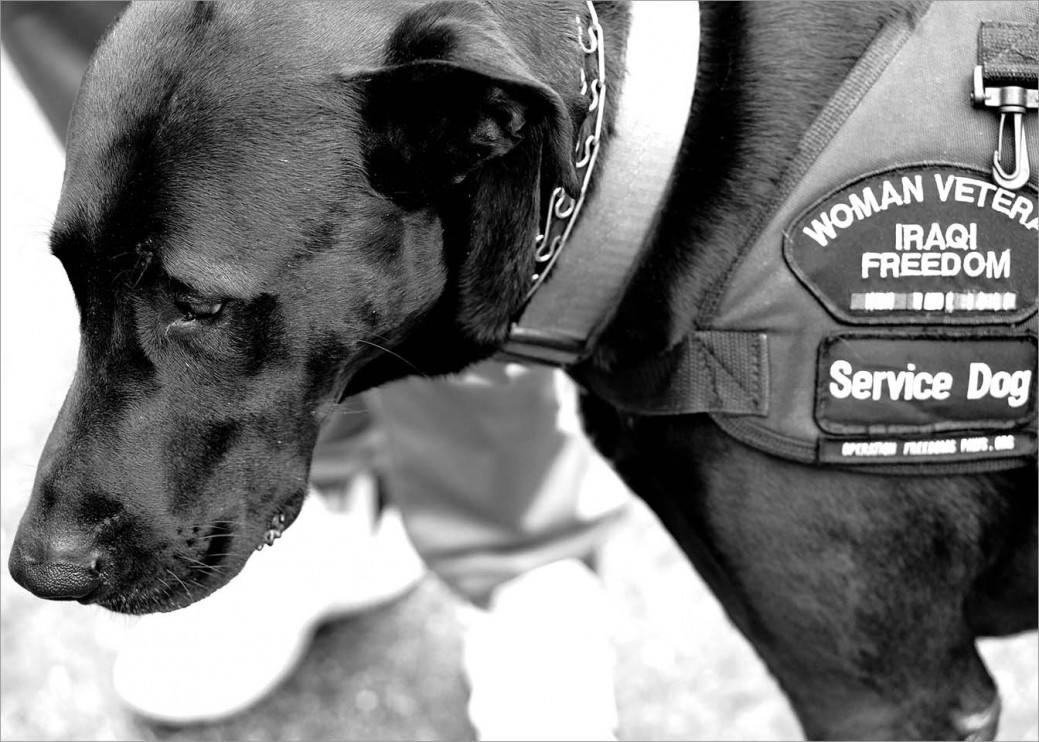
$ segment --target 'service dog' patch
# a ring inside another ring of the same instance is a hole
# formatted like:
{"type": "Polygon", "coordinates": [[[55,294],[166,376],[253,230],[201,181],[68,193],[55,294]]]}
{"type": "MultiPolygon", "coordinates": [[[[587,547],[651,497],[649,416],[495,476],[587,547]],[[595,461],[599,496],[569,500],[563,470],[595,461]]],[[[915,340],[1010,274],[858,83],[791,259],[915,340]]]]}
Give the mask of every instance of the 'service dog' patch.
{"type": "Polygon", "coordinates": [[[818,360],[815,415],[819,427],[827,433],[842,435],[929,435],[946,431],[969,431],[978,435],[1035,425],[1037,345],[1035,335],[995,336],[989,333],[947,335],[873,334],[830,335],[820,346],[818,360]]]}
{"type": "Polygon", "coordinates": [[[835,191],[803,212],[784,232],[784,256],[794,273],[836,318],[854,324],[889,323],[991,324],[1017,322],[1035,312],[1039,267],[1036,245],[1039,238],[1039,207],[1034,187],[1013,192],[994,185],[985,174],[966,168],[938,164],[888,170],[861,178],[835,191]]]}

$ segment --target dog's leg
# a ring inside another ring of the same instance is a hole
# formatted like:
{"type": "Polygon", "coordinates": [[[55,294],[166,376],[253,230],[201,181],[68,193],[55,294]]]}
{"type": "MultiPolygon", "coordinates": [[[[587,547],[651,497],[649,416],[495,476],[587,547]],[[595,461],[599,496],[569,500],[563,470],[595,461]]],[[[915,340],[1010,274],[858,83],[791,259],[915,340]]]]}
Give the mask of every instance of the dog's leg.
{"type": "MultiPolygon", "coordinates": [[[[1016,517],[995,486],[979,497],[955,486],[958,480],[865,478],[786,464],[738,445],[701,418],[634,419],[586,404],[586,416],[600,448],[615,461],[629,485],[652,506],[782,685],[810,739],[992,739],[1000,709],[994,684],[978,655],[964,605],[990,556],[980,550],[1005,519],[1016,517]]],[[[1026,485],[1020,484],[1005,491],[1022,493],[1026,485]]]]}

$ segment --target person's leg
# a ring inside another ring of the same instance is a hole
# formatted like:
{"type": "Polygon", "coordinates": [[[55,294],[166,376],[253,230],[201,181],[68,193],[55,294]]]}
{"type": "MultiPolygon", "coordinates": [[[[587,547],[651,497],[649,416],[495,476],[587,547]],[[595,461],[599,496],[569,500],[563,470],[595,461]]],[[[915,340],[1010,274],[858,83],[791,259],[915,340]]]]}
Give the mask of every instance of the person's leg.
{"type": "Polygon", "coordinates": [[[407,380],[385,388],[371,407],[389,436],[388,461],[383,476],[389,498],[400,506],[409,535],[428,566],[465,598],[481,608],[463,610],[466,626],[464,659],[471,686],[470,719],[482,739],[608,738],[617,724],[611,674],[612,652],[605,593],[588,565],[629,499],[627,492],[580,431],[573,385],[560,373],[546,369],[486,363],[458,377],[437,381],[407,380]]]}
{"type": "Polygon", "coordinates": [[[456,380],[404,382],[389,388],[374,407],[381,426],[358,425],[363,410],[329,420],[316,447],[311,480],[321,494],[309,498],[298,520],[273,547],[255,555],[241,575],[210,598],[184,610],[145,619],[131,631],[117,661],[114,685],[127,704],[146,716],[175,723],[216,719],[254,703],[294,666],[316,621],[388,600],[412,585],[421,571],[394,511],[375,519],[375,468],[426,559],[456,591],[486,608],[462,611],[466,622],[465,662],[472,687],[470,718],[483,738],[605,738],[615,725],[608,612],[599,582],[586,566],[628,500],[625,491],[579,431],[572,391],[560,374],[488,365],[456,380]],[[238,682],[223,675],[218,690],[197,682],[169,682],[194,670],[200,638],[218,643],[223,655],[243,658],[226,666],[245,668],[238,682]],[[326,574],[328,563],[344,564],[338,584],[308,582],[307,574],[326,574]],[[282,657],[254,650],[275,635],[281,636],[282,657]],[[279,601],[293,610],[269,612],[269,585],[279,584],[279,601]],[[257,632],[241,631],[241,612],[253,610],[257,632]],[[246,659],[264,655],[264,668],[254,668],[246,659]]]}

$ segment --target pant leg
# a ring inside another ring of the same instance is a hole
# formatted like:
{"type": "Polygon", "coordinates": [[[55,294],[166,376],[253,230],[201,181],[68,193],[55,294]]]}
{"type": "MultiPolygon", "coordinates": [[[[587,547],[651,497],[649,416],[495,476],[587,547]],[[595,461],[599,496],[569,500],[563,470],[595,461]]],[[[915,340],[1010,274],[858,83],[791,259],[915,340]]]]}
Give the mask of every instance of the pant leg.
{"type": "Polygon", "coordinates": [[[580,431],[572,382],[558,371],[487,362],[458,377],[442,380],[404,380],[381,390],[371,406],[374,417],[384,426],[389,443],[385,482],[390,499],[399,506],[415,548],[441,578],[471,600],[482,603],[498,585],[537,567],[566,558],[590,556],[623,511],[630,495],[580,431]]]}
{"type": "Polygon", "coordinates": [[[310,482],[324,497],[334,499],[336,495],[345,491],[353,478],[360,472],[376,468],[385,447],[385,434],[373,423],[368,397],[363,396],[352,398],[339,405],[333,413],[323,423],[314,449],[310,472],[310,482]]]}

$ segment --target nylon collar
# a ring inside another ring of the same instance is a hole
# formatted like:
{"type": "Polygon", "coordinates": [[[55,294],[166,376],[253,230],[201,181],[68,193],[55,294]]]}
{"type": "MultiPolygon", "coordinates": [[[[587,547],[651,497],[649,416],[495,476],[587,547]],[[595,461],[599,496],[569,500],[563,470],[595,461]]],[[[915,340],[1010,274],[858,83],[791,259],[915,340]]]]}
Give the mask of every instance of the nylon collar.
{"type": "MultiPolygon", "coordinates": [[[[584,196],[598,152],[598,129],[593,143],[583,136],[578,144],[578,161],[591,157],[578,201],[571,205],[554,194],[548,215],[568,220],[559,240],[547,227],[539,237],[539,254],[550,259],[539,263],[534,289],[518,321],[513,324],[502,358],[566,367],[585,357],[619,301],[646,246],[667,193],[678,158],[694,93],[699,45],[698,2],[643,1],[631,3],[631,20],[626,49],[623,88],[611,98],[617,110],[609,146],[603,150],[594,194],[585,201],[584,196]],[[583,204],[583,218],[575,220],[583,204]]],[[[587,28],[588,43],[581,39],[582,50],[602,60],[602,32],[590,1],[591,21],[587,28]]],[[[603,70],[599,80],[598,110],[590,109],[601,120],[607,70],[603,70]]]]}

